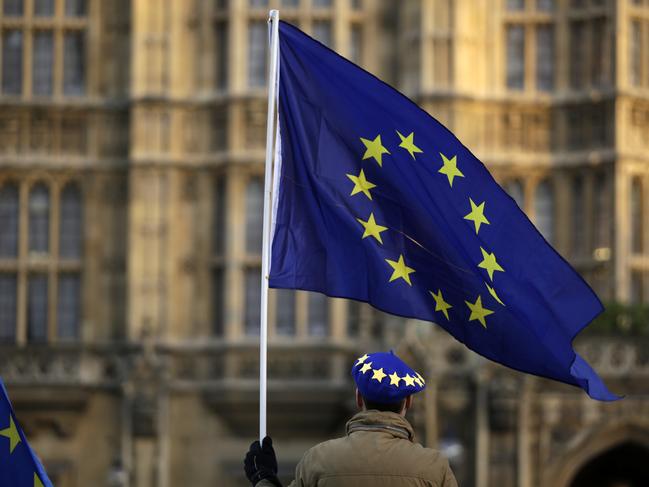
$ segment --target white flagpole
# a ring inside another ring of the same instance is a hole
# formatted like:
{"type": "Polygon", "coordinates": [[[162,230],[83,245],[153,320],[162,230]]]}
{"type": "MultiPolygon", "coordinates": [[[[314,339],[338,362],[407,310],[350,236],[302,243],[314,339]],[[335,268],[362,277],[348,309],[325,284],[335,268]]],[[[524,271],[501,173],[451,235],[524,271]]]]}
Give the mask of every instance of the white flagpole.
{"type": "Polygon", "coordinates": [[[264,194],[262,260],[261,285],[260,338],[260,400],[259,437],[260,441],[266,436],[267,428],[267,346],[268,324],[268,300],[270,256],[270,234],[271,228],[270,221],[272,205],[273,146],[275,127],[275,108],[277,84],[279,41],[278,35],[279,15],[279,10],[270,10],[268,19],[270,36],[268,91],[268,102],[266,148],[264,194]]]}

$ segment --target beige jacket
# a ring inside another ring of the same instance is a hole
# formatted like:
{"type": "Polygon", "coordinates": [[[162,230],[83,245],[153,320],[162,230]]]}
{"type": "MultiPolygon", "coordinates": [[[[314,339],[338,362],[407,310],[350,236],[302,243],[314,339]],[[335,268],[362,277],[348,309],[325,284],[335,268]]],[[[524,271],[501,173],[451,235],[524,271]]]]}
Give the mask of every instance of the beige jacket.
{"type": "MultiPolygon", "coordinates": [[[[457,483],[446,459],[437,451],[424,447],[413,441],[414,433],[412,427],[404,417],[394,413],[371,410],[356,414],[346,425],[347,436],[318,444],[306,452],[296,468],[295,479],[289,487],[344,487],[361,486],[384,487],[457,487],[457,483]]],[[[273,487],[268,481],[257,482],[256,487],[273,487]]]]}

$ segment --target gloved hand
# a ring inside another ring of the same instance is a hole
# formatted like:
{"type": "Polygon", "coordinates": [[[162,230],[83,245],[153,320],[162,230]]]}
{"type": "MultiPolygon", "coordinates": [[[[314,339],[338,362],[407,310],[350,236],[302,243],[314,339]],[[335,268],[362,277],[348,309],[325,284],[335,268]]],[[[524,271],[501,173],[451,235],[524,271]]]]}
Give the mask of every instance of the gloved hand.
{"type": "Polygon", "coordinates": [[[278,487],[283,487],[277,476],[278,467],[275,452],[272,445],[272,439],[268,436],[263,439],[262,445],[259,441],[253,442],[244,460],[244,469],[247,477],[253,486],[262,480],[268,480],[278,487]]]}

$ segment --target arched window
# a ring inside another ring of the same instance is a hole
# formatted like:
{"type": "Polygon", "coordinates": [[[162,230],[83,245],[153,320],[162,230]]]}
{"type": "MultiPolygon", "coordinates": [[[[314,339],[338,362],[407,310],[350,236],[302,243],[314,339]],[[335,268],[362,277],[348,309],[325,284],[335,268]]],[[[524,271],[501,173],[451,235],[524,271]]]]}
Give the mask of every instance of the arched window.
{"type": "Polygon", "coordinates": [[[50,197],[49,190],[44,184],[40,183],[32,188],[29,197],[29,251],[35,253],[47,253],[49,250],[49,223],[50,197]]]}
{"type": "Polygon", "coordinates": [[[512,180],[507,182],[504,188],[507,192],[516,202],[521,209],[524,209],[524,191],[522,182],[519,180],[512,180]]]}
{"type": "Polygon", "coordinates": [[[548,242],[552,243],[554,239],[554,191],[551,182],[548,180],[544,180],[537,186],[535,197],[535,223],[537,228],[546,239],[548,242]]]}
{"type": "Polygon", "coordinates": [[[641,180],[638,178],[634,178],[631,185],[631,192],[630,196],[631,200],[631,205],[630,209],[631,213],[631,238],[632,252],[637,253],[643,253],[643,234],[644,230],[643,223],[643,212],[642,210],[644,199],[642,184],[641,180]]]}
{"type": "Polygon", "coordinates": [[[252,178],[248,184],[246,190],[246,251],[250,254],[257,255],[261,254],[263,227],[263,181],[259,178],[252,178]]]}
{"type": "Polygon", "coordinates": [[[13,184],[5,184],[0,190],[0,257],[17,257],[18,253],[19,201],[19,194],[18,187],[13,184]]]}
{"type": "Polygon", "coordinates": [[[60,257],[70,259],[80,259],[82,252],[82,200],[80,188],[75,184],[68,184],[61,193],[60,202],[60,215],[59,248],[60,257]]]}

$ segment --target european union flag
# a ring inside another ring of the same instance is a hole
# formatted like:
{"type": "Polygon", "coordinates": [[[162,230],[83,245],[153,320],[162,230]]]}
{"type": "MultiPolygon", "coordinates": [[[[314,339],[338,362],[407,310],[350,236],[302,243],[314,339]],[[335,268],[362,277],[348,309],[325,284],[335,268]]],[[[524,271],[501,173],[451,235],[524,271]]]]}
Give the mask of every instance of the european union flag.
{"type": "Polygon", "coordinates": [[[596,295],[568,263],[548,244],[514,201],[499,187],[483,164],[446,128],[402,94],[287,23],[280,22],[279,116],[280,124],[277,195],[274,211],[270,287],[307,290],[367,302],[384,312],[435,322],[475,352],[512,368],[581,387],[594,399],[615,400],[596,373],[572,348],[572,340],[603,308],[596,295]]]}
{"type": "Polygon", "coordinates": [[[25,436],[16,419],[4,385],[0,379],[0,485],[15,487],[53,487],[39,460],[29,445],[25,436]]]}

